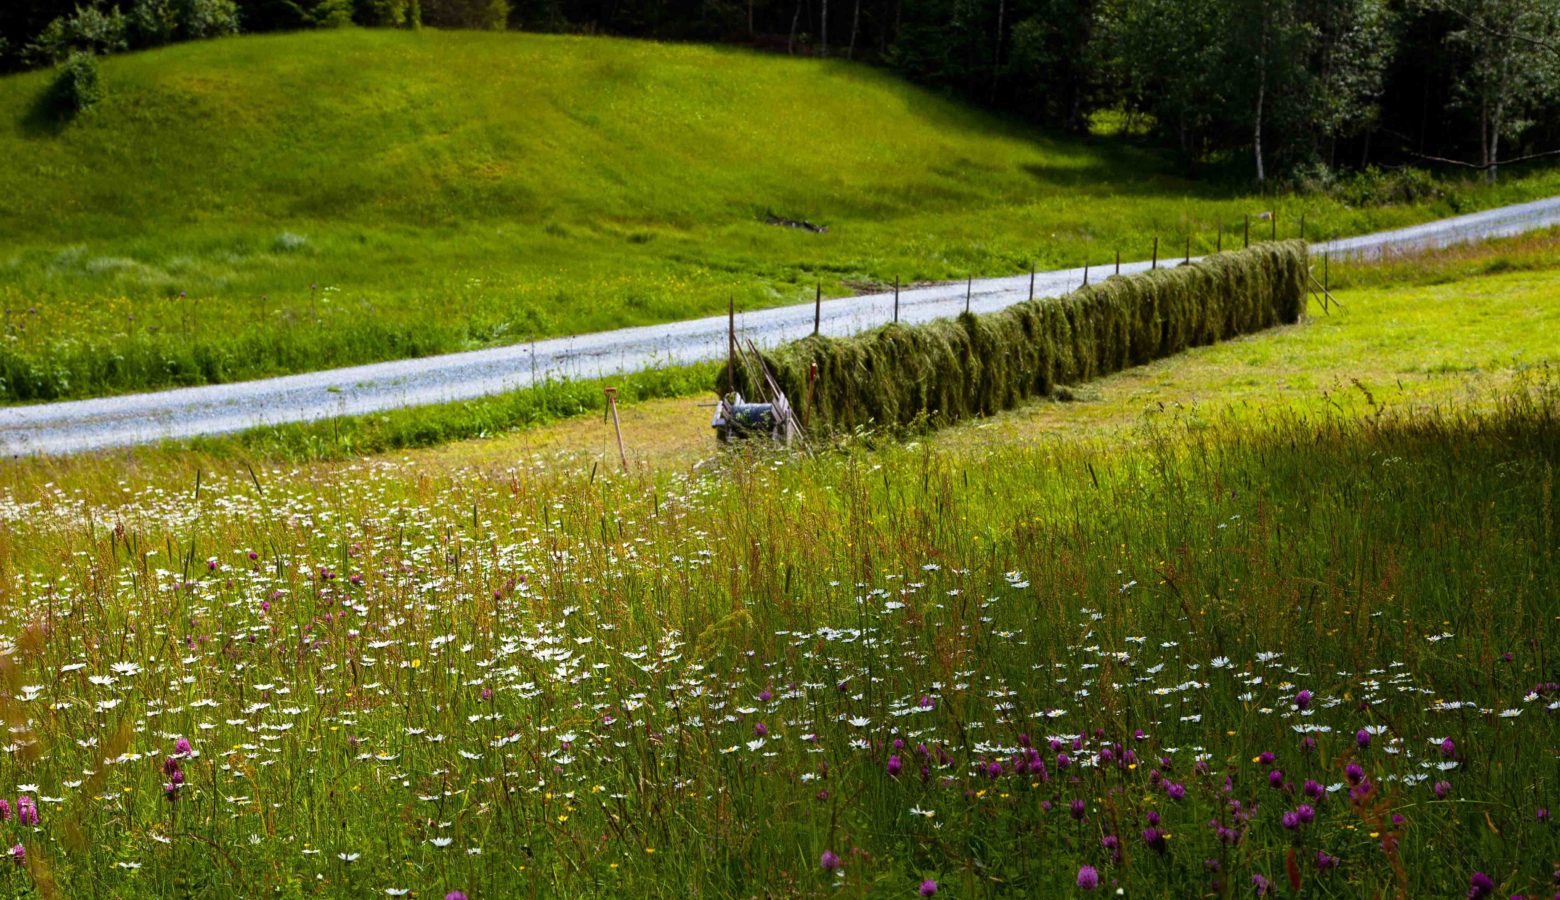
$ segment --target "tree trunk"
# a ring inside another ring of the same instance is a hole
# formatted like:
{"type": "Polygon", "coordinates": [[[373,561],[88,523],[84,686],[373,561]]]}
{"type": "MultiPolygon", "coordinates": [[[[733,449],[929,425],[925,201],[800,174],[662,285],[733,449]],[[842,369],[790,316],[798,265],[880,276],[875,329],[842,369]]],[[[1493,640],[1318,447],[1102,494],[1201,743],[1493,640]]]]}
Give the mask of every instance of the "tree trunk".
{"type": "Polygon", "coordinates": [[[1257,180],[1259,184],[1265,183],[1265,172],[1261,136],[1263,112],[1265,97],[1266,67],[1264,59],[1261,66],[1254,127],[1254,150],[1257,180]]]}
{"type": "Polygon", "coordinates": [[[848,50],[847,59],[854,59],[854,50],[856,46],[859,26],[860,8],[861,7],[860,0],[855,0],[849,46],[848,50]]]}
{"type": "Polygon", "coordinates": [[[995,39],[995,49],[993,62],[992,85],[992,92],[994,98],[996,94],[1001,70],[1001,54],[1005,14],[1005,0],[999,0],[995,39]]]}
{"type": "Polygon", "coordinates": [[[1499,153],[1499,144],[1503,115],[1503,101],[1497,100],[1494,114],[1491,124],[1486,174],[1487,181],[1492,184],[1496,182],[1497,176],[1499,153]]]}
{"type": "Polygon", "coordinates": [[[1480,130],[1480,161],[1487,173],[1490,163],[1488,103],[1486,99],[1481,100],[1479,124],[1480,130]]]}
{"type": "Polygon", "coordinates": [[[821,27],[820,33],[821,43],[821,56],[828,57],[828,0],[822,0],[820,21],[821,27]]]}

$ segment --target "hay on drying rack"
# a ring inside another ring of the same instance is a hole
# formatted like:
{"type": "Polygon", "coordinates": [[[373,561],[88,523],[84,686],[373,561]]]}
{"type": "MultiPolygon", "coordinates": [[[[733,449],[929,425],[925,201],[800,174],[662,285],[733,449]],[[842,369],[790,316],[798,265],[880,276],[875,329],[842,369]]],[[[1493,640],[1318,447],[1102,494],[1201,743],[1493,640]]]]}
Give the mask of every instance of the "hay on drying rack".
{"type": "Polygon", "coordinates": [[[1128,276],[1115,276],[1060,297],[1026,301],[989,315],[966,315],[915,326],[894,324],[851,338],[810,337],[740,361],[733,369],[734,385],[722,370],[717,390],[761,397],[777,387],[796,404],[807,429],[816,434],[870,425],[898,427],[925,417],[936,425],[1010,408],[1026,399],[1051,393],[1057,385],[1075,384],[1202,345],[1298,320],[1304,304],[1308,268],[1306,244],[1289,240],[1211,256],[1195,263],[1128,276]],[[816,378],[809,385],[809,373],[816,364],[816,378]]]}

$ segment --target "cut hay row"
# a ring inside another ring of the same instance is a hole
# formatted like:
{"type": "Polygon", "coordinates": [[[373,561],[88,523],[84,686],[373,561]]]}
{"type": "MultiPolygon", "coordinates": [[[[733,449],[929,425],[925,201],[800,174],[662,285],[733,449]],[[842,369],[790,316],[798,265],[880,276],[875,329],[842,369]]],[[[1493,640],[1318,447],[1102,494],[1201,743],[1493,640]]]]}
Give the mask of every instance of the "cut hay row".
{"type": "MultiPolygon", "coordinates": [[[[836,432],[864,426],[902,426],[923,419],[936,426],[1013,407],[1025,399],[1050,394],[1056,386],[1079,383],[1199,346],[1298,320],[1304,305],[1308,262],[1305,242],[1288,240],[1217,255],[1190,264],[1129,276],[1115,276],[1064,296],[1026,301],[990,315],[966,315],[915,326],[893,324],[849,338],[810,337],[760,354],[811,432],[836,432]],[[816,363],[817,374],[809,386],[809,370],[816,363]]],[[[764,397],[762,373],[751,363],[735,366],[733,386],[723,368],[717,386],[722,394],[734,388],[748,397],[764,397]]]]}

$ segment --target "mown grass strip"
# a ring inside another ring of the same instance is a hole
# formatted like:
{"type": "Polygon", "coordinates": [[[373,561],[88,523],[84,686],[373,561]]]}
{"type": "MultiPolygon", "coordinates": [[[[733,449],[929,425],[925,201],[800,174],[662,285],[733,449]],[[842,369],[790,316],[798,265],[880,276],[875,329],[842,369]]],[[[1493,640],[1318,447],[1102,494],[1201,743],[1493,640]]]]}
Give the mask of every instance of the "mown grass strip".
{"type": "Polygon", "coordinates": [[[478,399],[318,421],[257,428],[231,435],[167,442],[167,448],[184,448],[222,458],[257,457],[298,462],[336,460],[441,444],[463,439],[483,437],[603,410],[605,406],[604,387],[617,387],[620,402],[630,403],[655,398],[686,396],[707,390],[714,367],[706,364],[658,369],[602,380],[550,381],[538,386],[478,399]]]}

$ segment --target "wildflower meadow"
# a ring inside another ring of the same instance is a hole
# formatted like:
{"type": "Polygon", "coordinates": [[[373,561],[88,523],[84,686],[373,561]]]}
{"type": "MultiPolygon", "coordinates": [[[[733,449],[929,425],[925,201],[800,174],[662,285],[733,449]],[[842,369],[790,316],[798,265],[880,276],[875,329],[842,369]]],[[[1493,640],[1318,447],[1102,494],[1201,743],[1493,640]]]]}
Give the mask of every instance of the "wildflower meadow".
{"type": "Polygon", "coordinates": [[[753,448],[687,468],[620,473],[540,455],[503,465],[434,467],[414,458],[201,470],[108,468],[67,483],[12,481],[0,501],[1,670],[8,735],[0,781],[1,894],[20,897],[1067,896],[1551,897],[1560,874],[1560,845],[1549,811],[1560,804],[1556,469],[1560,456],[1560,395],[1550,378],[1533,376],[1418,416],[1272,410],[1250,417],[1168,414],[1146,420],[1125,443],[1085,440],[958,450],[913,440],[872,449],[859,438],[797,457],[753,448]]]}

